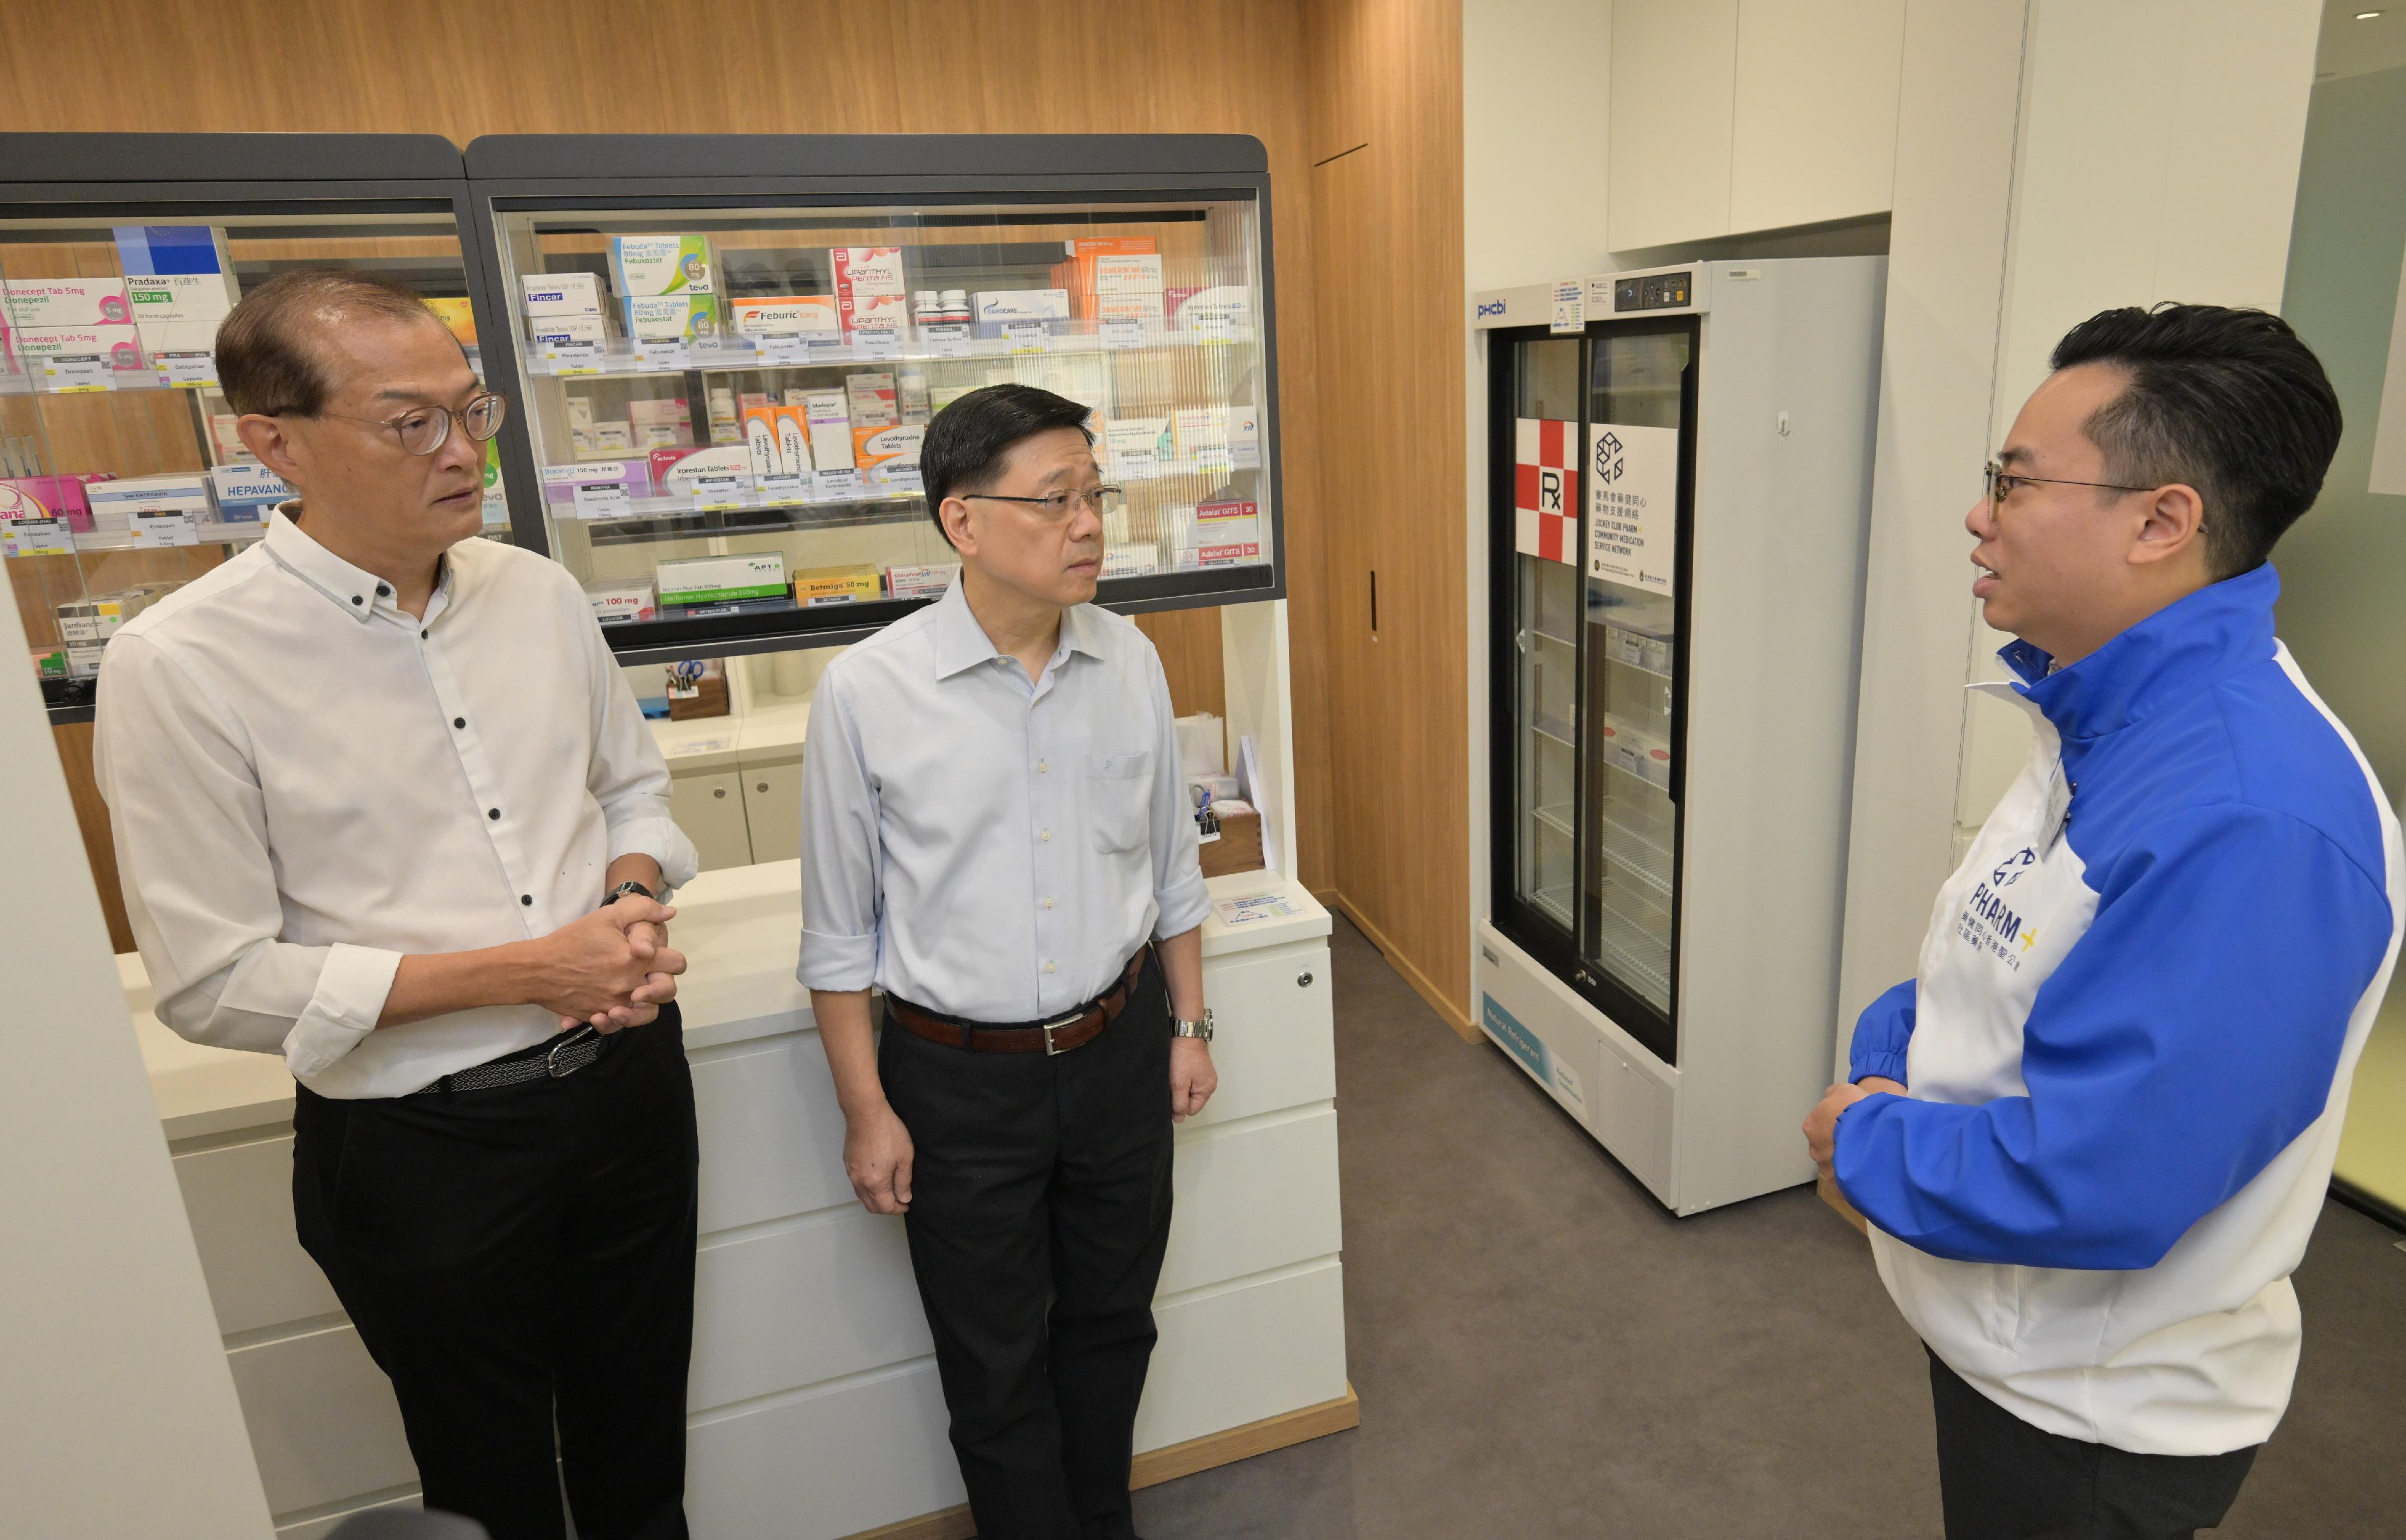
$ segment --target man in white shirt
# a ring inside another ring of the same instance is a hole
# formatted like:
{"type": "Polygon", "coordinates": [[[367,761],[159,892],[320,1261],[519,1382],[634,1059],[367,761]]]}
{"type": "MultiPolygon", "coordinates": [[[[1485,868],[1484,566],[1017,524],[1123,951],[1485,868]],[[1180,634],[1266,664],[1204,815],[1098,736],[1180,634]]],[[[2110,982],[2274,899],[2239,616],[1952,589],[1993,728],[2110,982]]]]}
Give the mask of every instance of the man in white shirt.
{"type": "Polygon", "coordinates": [[[112,640],[102,672],[95,751],[132,922],[165,1023],[194,1042],[281,1054],[295,1078],[295,1226],[395,1391],[429,1506],[475,1518],[499,1540],[553,1540],[562,1534],[561,1479],[584,1539],[683,1536],[684,1401],[693,1299],[697,1141],[661,898],[696,871],[694,849],[668,816],[665,768],[573,578],[551,561],[480,539],[483,455],[505,404],[483,389],[450,335],[409,290],[368,275],[324,268],[280,274],[244,297],[219,333],[219,372],[249,450],[300,492],[251,548],[147,610],[112,640]]]}
{"type": "Polygon", "coordinates": [[[1155,1335],[1151,1307],[1169,1229],[1173,1122],[1200,1110],[1215,1086],[1202,989],[1199,927],[1209,910],[1165,677],[1153,646],[1132,624],[1092,604],[1116,489],[1101,485],[1083,405],[1033,387],[1005,384],[969,392],[935,417],[921,463],[930,511],[963,561],[960,578],[940,600],[850,649],[828,668],[816,695],[804,769],[801,965],[847,1123],[846,1172],[870,1212],[903,1215],[969,1504],[982,1540],[1130,1540],[1131,1431],[1155,1335]],[[872,1047],[870,986],[885,992],[885,1031],[872,1047]]]}

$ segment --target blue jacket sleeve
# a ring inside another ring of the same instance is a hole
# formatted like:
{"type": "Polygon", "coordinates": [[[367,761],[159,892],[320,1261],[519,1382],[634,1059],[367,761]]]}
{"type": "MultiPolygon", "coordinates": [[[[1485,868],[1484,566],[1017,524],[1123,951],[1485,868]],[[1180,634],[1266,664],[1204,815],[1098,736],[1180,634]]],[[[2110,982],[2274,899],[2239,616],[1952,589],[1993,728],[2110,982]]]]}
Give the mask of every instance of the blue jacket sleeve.
{"type": "Polygon", "coordinates": [[[1880,1076],[1906,1084],[1906,1054],[1916,1020],[1917,981],[1909,980],[1884,992],[1861,1013],[1855,1026],[1850,1045],[1848,1081],[1857,1082],[1868,1076],[1880,1076]]]}
{"type": "Polygon", "coordinates": [[[2385,889],[2324,834],[2286,815],[2239,805],[2188,811],[2143,831],[2103,872],[2095,921],[2037,993],[2023,1032],[2023,1095],[1967,1106],[1875,1095],[1846,1109],[1835,1131],[1835,1174],[1842,1192],[1880,1230],[1921,1250],[1954,1260],[2084,1269],[2136,1269],[2154,1265],[2194,1223],[2242,1188],[2325,1109],[2349,1019],[2388,951],[2392,921],[2385,889]]]}

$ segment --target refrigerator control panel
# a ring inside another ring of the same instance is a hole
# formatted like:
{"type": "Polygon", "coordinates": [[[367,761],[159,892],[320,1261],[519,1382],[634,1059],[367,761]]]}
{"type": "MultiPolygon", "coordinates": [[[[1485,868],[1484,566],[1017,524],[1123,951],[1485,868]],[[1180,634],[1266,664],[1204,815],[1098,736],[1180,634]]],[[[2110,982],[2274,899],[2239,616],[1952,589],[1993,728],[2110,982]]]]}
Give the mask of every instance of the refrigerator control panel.
{"type": "Polygon", "coordinates": [[[1692,303],[1692,273],[1685,271],[1621,277],[1615,280],[1613,307],[1616,313],[1685,307],[1692,303]]]}

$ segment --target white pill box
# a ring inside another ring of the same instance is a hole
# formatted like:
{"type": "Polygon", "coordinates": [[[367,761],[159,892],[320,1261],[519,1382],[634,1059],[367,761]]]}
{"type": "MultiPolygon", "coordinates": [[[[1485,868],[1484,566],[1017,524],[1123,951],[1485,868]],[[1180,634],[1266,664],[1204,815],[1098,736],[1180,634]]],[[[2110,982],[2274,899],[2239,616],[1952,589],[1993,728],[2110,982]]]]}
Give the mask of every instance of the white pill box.
{"type": "Polygon", "coordinates": [[[611,239],[610,259],[613,290],[623,299],[680,295],[715,294],[712,256],[707,237],[700,234],[616,235],[611,239]]]}
{"type": "Polygon", "coordinates": [[[1045,289],[977,292],[973,299],[974,310],[981,336],[999,336],[1003,325],[1021,322],[1066,320],[1070,313],[1067,290],[1045,289]]]}
{"type": "Polygon", "coordinates": [[[0,308],[11,328],[35,329],[86,328],[130,323],[134,318],[122,278],[56,277],[0,277],[0,308]]]}
{"type": "Polygon", "coordinates": [[[558,344],[601,344],[606,342],[606,325],[602,315],[547,314],[531,318],[529,327],[531,339],[537,347],[558,344]]]}
{"type": "Polygon", "coordinates": [[[524,313],[531,318],[581,316],[599,318],[604,314],[598,277],[588,273],[521,275],[521,290],[524,313]]]}
{"type": "Polygon", "coordinates": [[[208,478],[201,473],[177,473],[88,483],[83,489],[95,530],[121,531],[130,529],[134,512],[162,510],[181,512],[196,521],[209,518],[212,506],[208,478]]]}
{"type": "Polygon", "coordinates": [[[657,599],[653,582],[646,579],[601,580],[584,585],[595,619],[605,626],[652,620],[657,617],[657,599]]]}
{"type": "Polygon", "coordinates": [[[262,466],[253,464],[213,467],[208,473],[210,494],[219,523],[263,522],[275,506],[295,497],[290,486],[262,466]]]}

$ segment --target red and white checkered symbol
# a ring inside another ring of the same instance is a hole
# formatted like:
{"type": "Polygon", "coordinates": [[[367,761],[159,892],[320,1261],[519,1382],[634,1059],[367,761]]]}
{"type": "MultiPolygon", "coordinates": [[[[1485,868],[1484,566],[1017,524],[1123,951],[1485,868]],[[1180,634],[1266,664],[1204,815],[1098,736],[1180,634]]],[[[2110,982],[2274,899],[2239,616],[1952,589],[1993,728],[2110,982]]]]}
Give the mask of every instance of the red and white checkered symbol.
{"type": "Polygon", "coordinates": [[[1515,468],[1516,549],[1521,553],[1567,564],[1577,565],[1576,424],[1546,419],[1517,419],[1515,468]]]}

